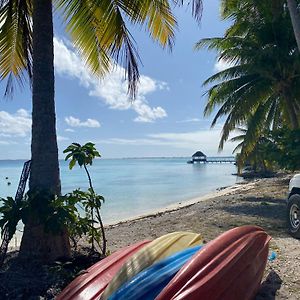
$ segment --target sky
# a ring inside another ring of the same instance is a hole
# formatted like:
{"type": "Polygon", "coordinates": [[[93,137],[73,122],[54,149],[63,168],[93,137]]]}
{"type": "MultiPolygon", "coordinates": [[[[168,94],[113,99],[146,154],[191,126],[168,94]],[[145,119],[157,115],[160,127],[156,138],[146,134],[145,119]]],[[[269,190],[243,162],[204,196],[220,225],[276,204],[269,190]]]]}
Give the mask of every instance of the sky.
{"type": "MultiPolygon", "coordinates": [[[[207,89],[201,85],[209,76],[226,67],[224,62],[218,62],[215,53],[204,50],[196,51],[193,48],[196,42],[202,38],[221,36],[228,26],[228,22],[221,21],[219,14],[219,0],[204,0],[203,16],[200,27],[192,17],[189,8],[175,8],[179,28],[176,32],[176,41],[172,52],[163,49],[151,40],[145,30],[140,28],[133,28],[132,33],[136,41],[138,51],[142,61],[140,68],[141,75],[137,97],[133,102],[128,97],[123,69],[118,66],[101,81],[90,74],[63,30],[60,19],[56,16],[54,25],[55,79],[55,92],[58,142],[60,159],[64,157],[62,152],[71,142],[85,143],[90,141],[95,143],[103,158],[140,157],[161,157],[190,156],[199,149],[209,156],[222,155],[231,155],[235,145],[229,142],[225,146],[223,152],[218,153],[218,146],[222,125],[221,121],[211,130],[210,125],[213,116],[204,118],[203,111],[207,98],[204,94],[207,89]]],[[[31,127],[31,91],[29,87],[16,88],[12,99],[2,97],[6,85],[0,82],[0,159],[30,159],[31,127]]]]}

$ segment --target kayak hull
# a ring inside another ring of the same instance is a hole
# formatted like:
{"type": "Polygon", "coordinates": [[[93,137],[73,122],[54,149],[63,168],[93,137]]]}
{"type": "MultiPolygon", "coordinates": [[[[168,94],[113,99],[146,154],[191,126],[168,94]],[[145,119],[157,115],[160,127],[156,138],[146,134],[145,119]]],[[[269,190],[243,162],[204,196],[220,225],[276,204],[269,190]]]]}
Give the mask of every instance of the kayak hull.
{"type": "Polygon", "coordinates": [[[193,256],[181,269],[157,297],[156,300],[179,300],[183,299],[187,300],[206,299],[214,300],[218,299],[227,300],[249,300],[254,298],[259,288],[267,260],[270,237],[261,228],[254,226],[243,226],[227,231],[214,240],[210,242],[200,251],[193,256]]]}
{"type": "Polygon", "coordinates": [[[197,246],[185,249],[170,256],[158,262],[147,268],[133,277],[123,285],[113,294],[109,298],[109,300],[153,300],[163,289],[168,283],[176,274],[185,263],[197,252],[201,249],[201,246],[197,246]]]}
{"type": "Polygon", "coordinates": [[[135,253],[144,247],[151,241],[146,240],[145,241],[139,242],[135,244],[121,249],[95,264],[88,269],[87,269],[85,273],[75,278],[60,294],[56,299],[59,300],[94,300],[99,298],[107,285],[124,263],[135,253]]]}
{"type": "Polygon", "coordinates": [[[174,232],[160,237],[154,240],[145,247],[132,256],[121,268],[110,282],[109,284],[102,294],[101,299],[107,299],[115,292],[126,282],[128,281],[134,276],[146,268],[163,259],[179,251],[202,244],[202,239],[200,235],[195,233],[187,232],[174,232]]]}

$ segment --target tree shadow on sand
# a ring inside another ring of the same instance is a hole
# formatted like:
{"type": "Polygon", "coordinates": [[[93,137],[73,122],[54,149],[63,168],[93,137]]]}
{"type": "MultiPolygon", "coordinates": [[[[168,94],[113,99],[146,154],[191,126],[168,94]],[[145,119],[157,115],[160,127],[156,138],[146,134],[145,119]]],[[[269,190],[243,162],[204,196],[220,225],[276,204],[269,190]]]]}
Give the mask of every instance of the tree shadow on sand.
{"type": "Polygon", "coordinates": [[[282,280],[277,273],[273,270],[271,270],[271,271],[266,278],[262,283],[255,300],[272,300],[276,299],[276,292],[280,289],[282,282],[282,280]]]}
{"type": "Polygon", "coordinates": [[[286,230],[286,200],[282,199],[265,197],[246,197],[241,199],[237,202],[228,206],[224,205],[221,209],[232,215],[240,216],[240,221],[245,221],[245,224],[254,224],[262,227],[272,234],[274,236],[283,237],[288,236],[286,230]]]}

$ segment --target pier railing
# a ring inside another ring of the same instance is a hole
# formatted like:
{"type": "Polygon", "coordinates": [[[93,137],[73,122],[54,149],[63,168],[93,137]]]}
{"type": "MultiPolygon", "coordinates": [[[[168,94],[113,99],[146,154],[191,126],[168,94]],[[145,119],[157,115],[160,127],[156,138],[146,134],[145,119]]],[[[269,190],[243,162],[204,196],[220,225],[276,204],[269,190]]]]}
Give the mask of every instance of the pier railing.
{"type": "Polygon", "coordinates": [[[206,162],[209,163],[235,163],[236,161],[234,157],[224,157],[216,158],[218,157],[214,158],[214,157],[212,158],[207,158],[206,162]]]}
{"type": "Polygon", "coordinates": [[[189,163],[222,163],[236,163],[236,159],[233,157],[207,157],[206,159],[202,159],[192,158],[192,159],[187,162],[189,163]]]}

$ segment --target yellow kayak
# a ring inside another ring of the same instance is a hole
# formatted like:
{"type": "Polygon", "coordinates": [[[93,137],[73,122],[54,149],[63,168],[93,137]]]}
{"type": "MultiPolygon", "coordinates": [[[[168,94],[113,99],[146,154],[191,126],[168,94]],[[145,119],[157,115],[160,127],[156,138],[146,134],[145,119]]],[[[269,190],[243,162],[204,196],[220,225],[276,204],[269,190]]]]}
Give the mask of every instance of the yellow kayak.
{"type": "Polygon", "coordinates": [[[126,282],[144,269],[161,260],[179,251],[202,244],[203,242],[202,237],[198,234],[193,233],[189,232],[172,232],[174,233],[167,234],[154,240],[140,250],[136,253],[124,264],[111,281],[106,288],[103,293],[101,297],[102,300],[108,299],[110,295],[118,289],[126,282]]]}

